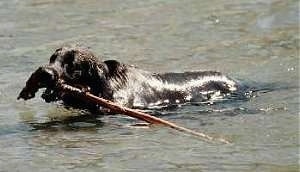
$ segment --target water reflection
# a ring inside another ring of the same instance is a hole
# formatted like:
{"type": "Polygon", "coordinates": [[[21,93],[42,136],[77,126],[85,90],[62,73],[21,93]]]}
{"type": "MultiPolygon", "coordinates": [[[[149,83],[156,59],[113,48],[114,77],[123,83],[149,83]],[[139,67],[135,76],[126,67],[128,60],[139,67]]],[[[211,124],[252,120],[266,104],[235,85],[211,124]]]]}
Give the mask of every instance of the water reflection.
{"type": "Polygon", "coordinates": [[[29,124],[33,129],[34,130],[54,130],[52,131],[59,130],[66,130],[91,129],[95,129],[103,126],[104,124],[103,122],[94,115],[92,114],[86,114],[84,115],[76,116],[72,116],[59,120],[55,119],[42,123],[34,123],[30,122],[26,124],[29,124]]]}

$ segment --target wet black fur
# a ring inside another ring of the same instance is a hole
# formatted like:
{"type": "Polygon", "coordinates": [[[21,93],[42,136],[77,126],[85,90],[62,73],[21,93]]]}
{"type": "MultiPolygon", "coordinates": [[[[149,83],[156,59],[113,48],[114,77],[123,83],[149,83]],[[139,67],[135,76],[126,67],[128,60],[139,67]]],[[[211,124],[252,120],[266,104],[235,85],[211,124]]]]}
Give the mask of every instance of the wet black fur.
{"type": "MultiPolygon", "coordinates": [[[[63,47],[56,50],[54,54],[50,58],[50,63],[42,68],[52,69],[52,74],[61,79],[66,83],[80,88],[89,89],[92,94],[114,101],[118,102],[126,106],[133,107],[145,107],[153,105],[158,105],[182,103],[189,101],[206,101],[210,99],[214,92],[218,92],[224,96],[234,92],[230,87],[239,87],[234,81],[218,72],[212,71],[196,72],[174,73],[168,73],[160,74],[150,73],[132,66],[124,64],[114,60],[101,61],[99,57],[96,56],[87,49],[63,47]],[[191,81],[202,83],[199,85],[182,87],[179,87],[191,81]],[[200,81],[210,77],[213,76],[211,80],[203,83],[200,81]],[[174,89],[169,85],[173,84],[174,89]]],[[[42,98],[48,102],[62,100],[67,105],[74,107],[91,109],[94,110],[100,108],[94,105],[84,102],[70,95],[60,94],[54,89],[50,87],[43,93],[42,98]]]]}

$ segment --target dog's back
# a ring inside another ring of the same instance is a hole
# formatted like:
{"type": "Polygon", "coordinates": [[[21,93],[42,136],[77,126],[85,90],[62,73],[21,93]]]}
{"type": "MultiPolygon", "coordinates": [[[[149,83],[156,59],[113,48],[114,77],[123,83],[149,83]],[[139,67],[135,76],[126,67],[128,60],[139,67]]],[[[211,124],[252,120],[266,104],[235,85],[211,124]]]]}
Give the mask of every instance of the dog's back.
{"type": "MultiPolygon", "coordinates": [[[[195,72],[173,73],[155,74],[133,67],[128,66],[126,72],[126,76],[122,77],[127,81],[122,86],[114,90],[113,100],[118,102],[124,105],[142,108],[172,104],[180,104],[193,101],[196,102],[203,102],[212,99],[223,98],[238,89],[238,84],[233,80],[218,72],[212,71],[195,72]]],[[[115,85],[115,81],[113,78],[111,84],[115,85]]]]}

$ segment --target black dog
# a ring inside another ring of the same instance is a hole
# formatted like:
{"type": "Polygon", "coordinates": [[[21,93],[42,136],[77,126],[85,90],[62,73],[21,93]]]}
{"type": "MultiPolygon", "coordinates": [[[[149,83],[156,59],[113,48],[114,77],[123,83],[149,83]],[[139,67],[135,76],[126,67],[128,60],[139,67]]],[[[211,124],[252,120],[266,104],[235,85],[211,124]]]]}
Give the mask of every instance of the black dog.
{"type": "Polygon", "coordinates": [[[119,103],[128,107],[147,108],[155,106],[159,106],[189,102],[201,102],[219,98],[223,98],[238,91],[239,87],[237,82],[225,76],[218,72],[212,71],[197,72],[171,73],[160,74],[150,73],[132,66],[123,64],[114,60],[100,61],[94,54],[87,50],[82,48],[75,48],[63,47],[56,50],[50,59],[50,63],[34,72],[27,82],[25,87],[18,97],[26,100],[34,97],[39,88],[46,87],[46,90],[41,97],[47,102],[62,100],[65,104],[73,107],[86,108],[90,110],[100,108],[87,103],[73,97],[73,96],[59,93],[54,87],[55,83],[59,79],[70,85],[82,88],[87,89],[93,94],[119,103]]]}

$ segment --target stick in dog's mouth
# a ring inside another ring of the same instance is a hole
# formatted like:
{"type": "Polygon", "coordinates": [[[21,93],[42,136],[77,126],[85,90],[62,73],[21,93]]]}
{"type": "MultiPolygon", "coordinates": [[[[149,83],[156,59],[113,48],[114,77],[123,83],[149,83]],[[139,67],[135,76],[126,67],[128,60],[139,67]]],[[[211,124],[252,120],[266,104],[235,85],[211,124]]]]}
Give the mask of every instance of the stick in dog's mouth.
{"type": "Polygon", "coordinates": [[[18,98],[16,99],[22,99],[27,100],[35,97],[36,92],[38,92],[38,90],[42,88],[46,88],[46,90],[43,95],[49,95],[54,88],[58,81],[58,72],[53,68],[46,66],[44,67],[40,67],[34,72],[32,74],[28,80],[27,81],[25,86],[19,94],[18,98]]]}

